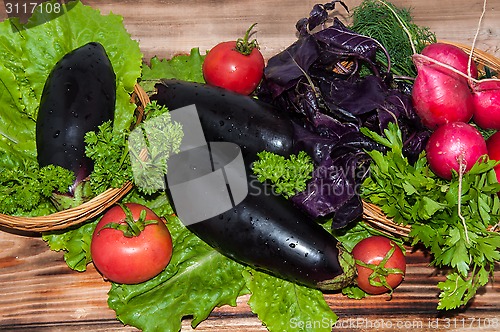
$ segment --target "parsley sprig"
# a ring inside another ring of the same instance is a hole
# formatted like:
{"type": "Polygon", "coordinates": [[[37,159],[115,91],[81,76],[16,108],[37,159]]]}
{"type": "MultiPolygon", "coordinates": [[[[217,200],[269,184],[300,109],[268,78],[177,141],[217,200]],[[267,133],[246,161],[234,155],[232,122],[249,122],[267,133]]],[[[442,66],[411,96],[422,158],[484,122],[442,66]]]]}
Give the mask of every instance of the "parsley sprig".
{"type": "Polygon", "coordinates": [[[289,198],[306,189],[307,181],[312,178],[312,173],[314,165],[310,156],[302,150],[296,155],[292,155],[288,158],[267,151],[263,151],[258,153],[259,160],[253,163],[252,169],[258,180],[261,182],[269,181],[274,186],[274,190],[285,197],[289,198]]]}
{"type": "Polygon", "coordinates": [[[94,164],[94,169],[90,176],[90,182],[93,193],[97,195],[109,188],[119,188],[127,181],[132,180],[132,174],[127,151],[127,132],[123,130],[118,131],[113,129],[112,121],[108,121],[99,126],[98,130],[89,132],[85,136],[85,141],[86,145],[85,150],[87,156],[93,160],[94,164]]]}
{"type": "Polygon", "coordinates": [[[0,213],[12,215],[33,216],[55,212],[50,200],[53,192],[66,193],[74,181],[74,177],[73,173],[61,167],[52,165],[45,166],[40,168],[37,162],[31,159],[27,159],[16,168],[9,168],[0,166],[0,213]]]}
{"type": "Polygon", "coordinates": [[[129,152],[132,163],[132,167],[134,182],[138,188],[142,192],[150,194],[157,191],[165,189],[165,176],[168,170],[167,163],[170,156],[179,152],[180,146],[184,135],[181,124],[173,120],[167,108],[156,103],[156,101],[152,101],[145,108],[146,119],[142,122],[130,137],[129,142],[129,152]]]}
{"type": "Polygon", "coordinates": [[[453,309],[467,304],[474,296],[479,288],[485,285],[494,272],[494,264],[500,260],[500,234],[492,230],[500,218],[500,203],[498,194],[500,187],[493,169],[497,162],[485,159],[478,163],[460,179],[457,173],[450,182],[434,176],[427,163],[424,152],[413,166],[403,155],[401,133],[396,124],[390,124],[383,136],[363,128],[363,133],[389,149],[385,154],[376,150],[367,152],[373,160],[370,177],[365,180],[362,187],[362,195],[364,199],[380,207],[388,217],[393,218],[395,223],[410,225],[412,230],[409,236],[413,245],[421,243],[430,250],[433,257],[432,265],[447,270],[446,280],[437,284],[440,291],[438,309],[453,309]]]}
{"type": "Polygon", "coordinates": [[[150,193],[163,188],[164,175],[166,174],[168,157],[178,151],[183,135],[182,128],[179,124],[172,121],[168,109],[153,101],[144,107],[145,119],[131,132],[123,130],[119,131],[115,130],[110,122],[103,123],[96,132],[88,132],[85,137],[86,147],[86,155],[94,161],[94,169],[90,177],[91,187],[94,193],[98,194],[109,188],[118,188],[128,181],[133,181],[141,191],[150,193]],[[146,152],[144,156],[140,155],[142,150],[146,152]],[[133,135],[136,139],[130,140],[133,135]]]}

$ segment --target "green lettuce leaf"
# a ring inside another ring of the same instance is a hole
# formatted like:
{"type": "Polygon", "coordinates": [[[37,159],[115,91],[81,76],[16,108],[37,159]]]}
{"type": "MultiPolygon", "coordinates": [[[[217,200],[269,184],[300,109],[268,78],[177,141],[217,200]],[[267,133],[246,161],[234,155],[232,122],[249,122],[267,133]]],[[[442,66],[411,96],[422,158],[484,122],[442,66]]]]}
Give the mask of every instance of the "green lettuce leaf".
{"type": "Polygon", "coordinates": [[[337,315],[332,311],[326,302],[321,291],[303,286],[273,277],[267,274],[248,269],[242,273],[245,278],[247,287],[251,293],[249,304],[253,312],[256,313],[266,326],[270,332],[287,331],[287,332],[300,331],[312,331],[319,332],[323,331],[327,332],[332,331],[332,327],[338,319],[337,315]]]}
{"type": "Polygon", "coordinates": [[[35,120],[26,113],[26,108],[22,100],[23,96],[30,93],[21,89],[21,83],[24,78],[24,70],[21,62],[23,51],[21,45],[24,41],[19,33],[13,33],[11,22],[7,20],[0,23],[0,151],[5,153],[0,155],[2,159],[2,166],[13,168],[19,165],[20,161],[30,158],[35,158],[35,120]]]}
{"type": "MultiPolygon", "coordinates": [[[[244,267],[214,250],[183,226],[181,222],[175,216],[169,216],[167,225],[172,234],[174,251],[170,262],[166,269],[156,277],[144,283],[133,285],[113,284],[109,293],[108,304],[117,313],[117,318],[125,324],[134,326],[144,331],[179,331],[181,327],[181,320],[188,316],[192,317],[192,326],[194,327],[207,318],[214,308],[224,305],[230,305],[235,306],[237,297],[247,292],[242,274],[244,267]]],[[[165,205],[169,202],[165,199],[165,205]]]]}
{"type": "MultiPolygon", "coordinates": [[[[53,10],[55,1],[43,3],[47,10],[35,10],[27,24],[21,24],[18,19],[8,19],[0,23],[0,171],[20,168],[27,163],[36,163],[36,119],[43,88],[50,72],[54,66],[64,55],[78,47],[92,41],[100,42],[107,51],[117,77],[117,96],[114,126],[117,130],[128,128],[133,120],[135,105],[130,102],[130,93],[141,73],[142,57],[138,43],[132,39],[125,29],[121,17],[113,14],[103,15],[98,11],[78,1],[59,6],[61,15],[53,10]]],[[[55,212],[56,208],[44,203],[44,207],[40,209],[24,210],[20,208],[15,213],[19,215],[39,215],[55,212]]],[[[0,201],[9,196],[9,190],[0,191],[0,201]]],[[[33,197],[40,194],[33,192],[33,197]]],[[[21,197],[14,197],[16,201],[21,197]]]]}
{"type": "MultiPolygon", "coordinates": [[[[62,5],[63,15],[48,14],[49,11],[36,11],[25,26],[18,22],[6,20],[0,26],[0,55],[9,61],[3,63],[7,70],[0,65],[0,80],[5,83],[0,87],[0,149],[1,165],[9,166],[2,155],[1,150],[8,156],[12,156],[19,151],[27,151],[31,157],[36,157],[35,128],[35,121],[39,103],[45,82],[54,65],[67,53],[91,41],[99,42],[104,46],[111,62],[117,78],[117,94],[114,127],[118,130],[129,128],[136,105],[130,103],[130,93],[141,73],[142,63],[142,55],[138,43],[134,41],[124,27],[122,17],[114,14],[103,15],[97,10],[85,5],[78,1],[62,5]],[[13,32],[12,23],[18,27],[18,32],[13,32]]],[[[78,228],[55,232],[47,232],[42,236],[53,250],[65,252],[64,257],[70,268],[80,271],[84,271],[90,260],[90,236],[95,225],[92,222],[78,228]]],[[[27,156],[21,155],[16,160],[21,160],[27,156]]]]}
{"type": "MultiPolygon", "coordinates": [[[[101,43],[105,48],[117,77],[117,99],[114,125],[117,129],[128,128],[133,119],[135,106],[129,102],[129,95],[141,73],[142,55],[138,43],[132,39],[124,27],[122,17],[114,14],[103,15],[97,10],[78,2],[73,2],[60,6],[65,13],[60,15],[48,10],[35,11],[29,21],[23,26],[17,19],[8,19],[0,23],[0,148],[11,160],[10,165],[15,166],[20,160],[36,157],[35,131],[38,108],[45,81],[55,64],[67,53],[89,42],[94,41],[101,43]]],[[[46,7],[51,3],[45,3],[46,7]]]]}
{"type": "Polygon", "coordinates": [[[144,65],[142,73],[141,86],[148,92],[154,91],[154,86],[159,79],[167,79],[172,78],[201,83],[205,82],[202,72],[202,66],[204,58],[200,53],[198,48],[192,48],[189,55],[180,55],[176,56],[171,59],[160,59],[157,57],[153,57],[150,61],[150,65],[144,65]]]}

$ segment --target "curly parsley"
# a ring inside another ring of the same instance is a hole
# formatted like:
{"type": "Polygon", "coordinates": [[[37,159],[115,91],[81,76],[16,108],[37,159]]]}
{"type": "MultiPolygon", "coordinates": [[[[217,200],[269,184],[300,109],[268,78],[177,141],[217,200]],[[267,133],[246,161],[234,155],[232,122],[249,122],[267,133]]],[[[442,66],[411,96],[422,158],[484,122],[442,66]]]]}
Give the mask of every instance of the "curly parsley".
{"type": "Polygon", "coordinates": [[[107,122],[100,126],[97,132],[90,132],[85,135],[86,149],[86,155],[94,161],[94,169],[90,177],[91,187],[94,193],[98,194],[109,188],[118,188],[128,181],[133,181],[141,190],[150,193],[163,188],[160,184],[162,183],[167,170],[167,160],[170,155],[178,151],[183,135],[182,128],[179,124],[172,121],[167,109],[154,101],[145,106],[145,119],[131,132],[114,130],[111,122],[107,122]],[[147,151],[146,156],[139,155],[143,150],[147,151]],[[137,139],[131,140],[132,135],[137,139]]]}
{"type": "Polygon", "coordinates": [[[50,165],[40,168],[35,160],[28,159],[15,168],[0,167],[0,172],[2,175],[0,178],[0,213],[12,215],[16,215],[31,216],[55,212],[54,206],[51,203],[50,199],[53,192],[67,193],[74,180],[74,174],[70,171],[58,166],[50,165]]]}
{"type": "Polygon", "coordinates": [[[287,160],[285,157],[266,151],[258,153],[259,160],[253,163],[253,171],[257,178],[261,182],[270,181],[273,185],[277,193],[282,195],[287,198],[293,196],[297,193],[305,190],[307,181],[312,178],[312,173],[314,165],[310,156],[301,150],[297,155],[291,155],[287,160]]]}

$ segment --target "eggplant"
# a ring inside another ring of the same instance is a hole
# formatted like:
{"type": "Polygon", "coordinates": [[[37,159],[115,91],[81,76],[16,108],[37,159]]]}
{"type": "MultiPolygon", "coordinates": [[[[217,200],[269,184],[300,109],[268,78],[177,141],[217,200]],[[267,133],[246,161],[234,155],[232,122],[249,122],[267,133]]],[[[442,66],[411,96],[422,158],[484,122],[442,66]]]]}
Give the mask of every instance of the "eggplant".
{"type": "Polygon", "coordinates": [[[322,290],[338,290],[351,283],[355,275],[354,263],[351,256],[345,251],[334,237],[314,220],[296,208],[290,201],[279,195],[271,194],[269,189],[252,176],[251,165],[257,158],[257,153],[264,150],[287,156],[295,152],[293,120],[286,114],[259,100],[207,85],[173,80],[162,80],[156,87],[156,93],[150,98],[172,110],[195,104],[205,137],[207,142],[231,142],[240,146],[246,170],[249,193],[243,200],[233,208],[214,217],[186,226],[198,237],[223,254],[235,260],[287,280],[322,290]]]}
{"type": "Polygon", "coordinates": [[[96,131],[101,124],[114,119],[114,114],[116,98],[116,77],[111,63],[102,45],[96,42],[91,42],[66,54],[52,69],[44,85],[37,117],[36,132],[37,157],[40,167],[48,165],[57,165],[74,172],[76,179],[74,184],[70,189],[70,194],[74,193],[76,185],[89,175],[93,169],[93,165],[90,159],[85,156],[84,135],[90,131],[96,131]]]}
{"type": "Polygon", "coordinates": [[[257,158],[256,154],[264,150],[287,156],[292,153],[294,145],[293,136],[294,130],[292,122],[287,114],[279,112],[268,104],[250,97],[244,97],[238,94],[220,88],[216,88],[208,85],[176,80],[162,80],[161,84],[156,84],[156,94],[150,98],[161,104],[166,105],[168,109],[173,110],[194,104],[196,105],[198,113],[207,141],[236,143],[241,149],[242,154],[248,165],[257,158]]]}

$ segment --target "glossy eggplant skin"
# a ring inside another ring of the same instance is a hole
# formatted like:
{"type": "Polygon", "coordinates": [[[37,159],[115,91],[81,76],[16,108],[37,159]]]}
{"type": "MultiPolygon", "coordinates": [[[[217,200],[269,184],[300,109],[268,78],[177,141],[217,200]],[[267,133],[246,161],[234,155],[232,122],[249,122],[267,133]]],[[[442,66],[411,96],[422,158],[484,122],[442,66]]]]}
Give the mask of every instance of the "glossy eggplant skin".
{"type": "Polygon", "coordinates": [[[345,271],[341,261],[343,259],[336,239],[332,236],[318,224],[293,207],[286,199],[274,195],[259,193],[265,189],[262,184],[257,187],[253,184],[252,192],[238,205],[216,217],[197,223],[187,227],[211,246],[227,256],[258,269],[266,271],[281,278],[315,288],[326,290],[335,290],[346,286],[350,281],[348,277],[352,271],[345,271]]]}
{"type": "Polygon", "coordinates": [[[293,150],[293,126],[288,116],[267,104],[250,97],[246,97],[220,88],[216,88],[209,85],[175,80],[165,80],[155,86],[157,93],[150,98],[164,105],[171,110],[195,104],[198,112],[207,141],[222,142],[231,142],[237,144],[241,149],[244,158],[248,165],[257,158],[256,153],[264,150],[283,155],[289,155],[293,150]]]}
{"type": "Polygon", "coordinates": [[[221,141],[236,143],[240,146],[246,167],[249,193],[244,200],[233,208],[215,217],[186,226],[212,247],[235,260],[293,282],[325,290],[337,290],[352,282],[354,275],[354,267],[347,254],[343,252],[336,239],[315,221],[293,206],[291,202],[281,196],[274,194],[269,186],[261,183],[252,176],[251,163],[257,159],[257,153],[264,150],[287,156],[295,152],[293,141],[293,126],[290,118],[268,105],[252,98],[205,85],[165,79],[161,84],[157,84],[157,93],[150,98],[172,110],[189,105],[196,105],[205,137],[208,142],[221,141]]]}
{"type": "Polygon", "coordinates": [[[109,59],[102,45],[95,42],[91,42],[66,54],[52,69],[45,83],[41,98],[37,119],[36,132],[37,154],[38,163],[41,167],[52,164],[60,166],[74,172],[76,177],[75,185],[90,174],[93,168],[91,160],[85,156],[85,150],[84,137],[87,132],[97,130],[99,125],[114,118],[116,94],[116,77],[109,59]]]}

